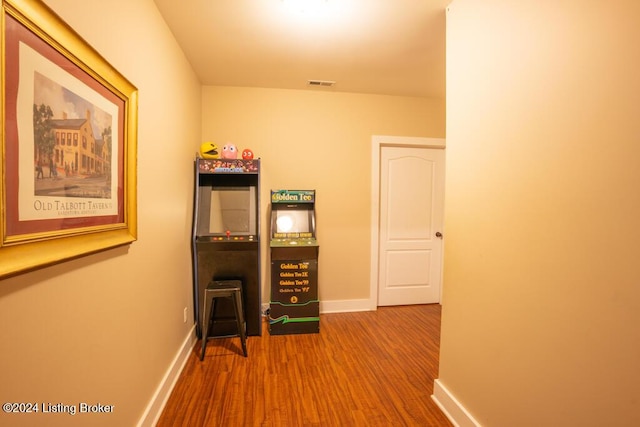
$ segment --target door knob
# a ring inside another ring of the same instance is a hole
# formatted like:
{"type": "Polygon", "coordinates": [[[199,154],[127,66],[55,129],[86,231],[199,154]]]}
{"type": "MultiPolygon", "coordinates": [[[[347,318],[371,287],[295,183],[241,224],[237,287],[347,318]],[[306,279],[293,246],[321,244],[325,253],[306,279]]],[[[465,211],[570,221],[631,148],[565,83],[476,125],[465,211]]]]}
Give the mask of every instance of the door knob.
{"type": "Polygon", "coordinates": [[[435,236],[441,239],[442,239],[443,235],[442,233],[438,231],[438,232],[435,233],[435,236]]]}

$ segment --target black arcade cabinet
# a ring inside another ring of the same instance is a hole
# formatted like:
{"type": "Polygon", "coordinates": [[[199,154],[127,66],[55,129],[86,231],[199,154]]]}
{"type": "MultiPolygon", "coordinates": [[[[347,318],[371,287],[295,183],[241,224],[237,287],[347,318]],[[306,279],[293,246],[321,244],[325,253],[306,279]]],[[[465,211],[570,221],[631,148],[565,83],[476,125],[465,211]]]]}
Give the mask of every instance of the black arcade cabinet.
{"type": "MultiPolygon", "coordinates": [[[[261,335],[260,239],[259,184],[260,159],[251,160],[237,159],[230,160],[196,158],[195,163],[195,199],[193,233],[194,307],[197,336],[201,338],[203,327],[200,323],[204,291],[211,280],[241,280],[243,287],[242,291],[247,336],[261,335]]],[[[221,299],[217,304],[214,321],[210,325],[208,336],[212,337],[231,335],[237,333],[232,300],[221,299]]]]}
{"type": "Polygon", "coordinates": [[[318,258],[319,248],[316,238],[315,205],[315,190],[271,190],[271,238],[270,242],[271,262],[271,299],[269,313],[269,330],[272,335],[313,333],[319,333],[318,258]]]}

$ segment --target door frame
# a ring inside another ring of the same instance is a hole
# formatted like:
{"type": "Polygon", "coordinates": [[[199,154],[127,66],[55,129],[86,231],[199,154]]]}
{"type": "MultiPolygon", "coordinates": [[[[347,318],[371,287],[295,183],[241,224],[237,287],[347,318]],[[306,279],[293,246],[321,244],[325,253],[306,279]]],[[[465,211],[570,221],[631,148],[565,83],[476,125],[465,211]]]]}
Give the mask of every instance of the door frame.
{"type": "MultiPolygon", "coordinates": [[[[369,306],[372,311],[377,310],[378,305],[379,267],[379,237],[380,181],[380,154],[382,147],[397,147],[426,148],[445,149],[445,138],[408,137],[377,135],[373,135],[371,149],[371,205],[370,209],[371,219],[370,288],[369,306]]],[[[442,288],[442,281],[440,285],[442,288]]]]}

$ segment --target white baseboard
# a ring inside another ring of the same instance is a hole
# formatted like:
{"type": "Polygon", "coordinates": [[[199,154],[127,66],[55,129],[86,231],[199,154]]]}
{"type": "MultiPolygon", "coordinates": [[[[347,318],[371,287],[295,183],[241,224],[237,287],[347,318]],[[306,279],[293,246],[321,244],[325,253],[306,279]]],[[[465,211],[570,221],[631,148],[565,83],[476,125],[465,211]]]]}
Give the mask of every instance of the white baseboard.
{"type": "Polygon", "coordinates": [[[346,300],[320,301],[320,313],[335,313],[346,312],[367,311],[371,311],[370,303],[370,299],[361,299],[357,300],[346,300]]]}
{"type": "Polygon", "coordinates": [[[439,379],[435,379],[434,384],[434,391],[431,397],[438,406],[452,423],[456,427],[482,427],[446,387],[442,383],[439,379]]]}
{"type": "Polygon", "coordinates": [[[155,426],[178,379],[197,340],[195,333],[195,325],[190,330],[164,376],[138,423],[138,427],[155,426]]]}

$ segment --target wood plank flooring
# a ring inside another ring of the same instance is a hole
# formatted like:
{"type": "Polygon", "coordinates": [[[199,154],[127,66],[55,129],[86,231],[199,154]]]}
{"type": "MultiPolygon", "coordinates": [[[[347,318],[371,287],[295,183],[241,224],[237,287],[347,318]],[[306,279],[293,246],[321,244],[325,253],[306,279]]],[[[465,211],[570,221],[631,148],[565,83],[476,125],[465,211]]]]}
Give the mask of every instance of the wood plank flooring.
{"type": "Polygon", "coordinates": [[[261,426],[268,427],[335,426],[452,426],[432,400],[433,382],[438,373],[440,326],[440,304],[394,307],[380,307],[377,311],[349,313],[321,314],[319,334],[271,336],[265,321],[262,336],[247,338],[248,358],[242,356],[239,337],[209,340],[204,361],[199,361],[200,341],[196,344],[158,422],[157,426],[261,426]]]}

